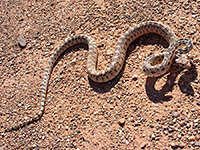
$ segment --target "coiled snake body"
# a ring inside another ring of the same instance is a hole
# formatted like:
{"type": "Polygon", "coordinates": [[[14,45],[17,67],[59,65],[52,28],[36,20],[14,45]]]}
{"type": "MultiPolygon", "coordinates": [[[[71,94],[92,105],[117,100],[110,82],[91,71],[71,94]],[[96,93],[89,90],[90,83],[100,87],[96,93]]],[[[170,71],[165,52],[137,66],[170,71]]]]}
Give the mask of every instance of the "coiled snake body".
{"type": "Polygon", "coordinates": [[[89,36],[81,34],[70,38],[66,38],[64,43],[53,53],[48,62],[44,75],[44,79],[43,79],[41,91],[42,91],[41,98],[42,96],[41,105],[41,109],[39,113],[34,117],[13,127],[6,130],[7,131],[16,130],[22,127],[39,119],[43,115],[48,84],[53,67],[56,61],[61,54],[67,49],[75,44],[84,43],[88,44],[89,52],[88,51],[87,68],[88,76],[94,81],[100,83],[106,82],[111,80],[116,77],[121,70],[125,61],[126,52],[128,47],[130,43],[139,37],[145,34],[150,33],[156,33],[160,35],[165,38],[169,42],[169,46],[167,51],[162,53],[150,55],[150,56],[146,58],[143,64],[143,70],[148,76],[153,77],[161,76],[163,74],[169,69],[175,54],[178,58],[180,54],[189,52],[192,48],[192,42],[188,39],[179,39],[178,41],[175,35],[169,28],[169,27],[161,23],[153,21],[148,21],[135,26],[131,28],[121,36],[116,46],[116,47],[111,64],[103,71],[99,71],[96,69],[98,56],[97,47],[94,39],[89,36]]]}

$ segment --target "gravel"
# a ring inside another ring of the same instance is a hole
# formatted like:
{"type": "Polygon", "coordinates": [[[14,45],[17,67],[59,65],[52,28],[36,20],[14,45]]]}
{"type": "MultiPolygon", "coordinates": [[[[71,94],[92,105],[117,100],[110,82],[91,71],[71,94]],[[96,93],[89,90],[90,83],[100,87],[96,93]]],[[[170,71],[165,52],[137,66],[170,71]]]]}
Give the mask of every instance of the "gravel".
{"type": "Polygon", "coordinates": [[[90,1],[82,0],[64,1],[60,0],[52,1],[34,1],[27,2],[23,1],[4,1],[0,2],[1,11],[0,57],[0,97],[1,101],[0,114],[0,149],[107,149],[169,149],[174,148],[193,149],[199,147],[200,138],[200,109],[199,105],[200,85],[199,79],[200,56],[199,52],[200,42],[199,32],[200,18],[199,9],[200,1],[187,1],[183,0],[177,1],[153,1],[145,0],[141,2],[136,0],[130,1],[90,1]],[[63,42],[66,37],[82,33],[92,36],[97,42],[99,54],[97,69],[106,69],[111,61],[115,46],[120,36],[132,26],[150,20],[159,21],[167,25],[174,31],[178,38],[190,38],[194,43],[193,49],[190,53],[192,58],[191,68],[182,70],[173,65],[168,73],[160,78],[147,78],[141,70],[142,64],[147,55],[166,51],[168,45],[166,40],[155,34],[150,34],[143,36],[132,42],[129,48],[124,68],[120,75],[112,81],[102,84],[95,83],[88,78],[86,67],[87,55],[87,45],[76,46],[67,51],[54,67],[49,84],[44,115],[40,120],[14,132],[4,132],[5,128],[13,126],[38,113],[40,109],[40,88],[47,62],[54,50],[63,42]],[[24,46],[22,50],[17,44],[24,46]]]}

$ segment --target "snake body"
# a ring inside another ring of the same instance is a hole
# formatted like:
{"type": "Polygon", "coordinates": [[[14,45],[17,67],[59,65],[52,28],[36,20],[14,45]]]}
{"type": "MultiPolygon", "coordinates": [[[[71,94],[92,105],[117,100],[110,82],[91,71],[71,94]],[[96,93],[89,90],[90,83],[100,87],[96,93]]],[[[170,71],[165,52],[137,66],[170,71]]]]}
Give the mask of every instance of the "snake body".
{"type": "Polygon", "coordinates": [[[16,130],[41,118],[44,112],[45,106],[45,101],[47,92],[47,88],[51,73],[54,65],[60,55],[67,49],[72,46],[76,44],[83,43],[88,44],[88,50],[89,48],[87,63],[87,71],[89,78],[96,82],[101,83],[109,81],[116,77],[121,70],[124,64],[127,49],[130,43],[139,37],[145,34],[150,33],[156,33],[160,35],[166,39],[170,46],[167,51],[163,53],[155,54],[151,55],[145,59],[143,66],[143,70],[148,76],[153,77],[159,76],[165,73],[169,68],[175,55],[177,56],[183,53],[187,53],[188,51],[192,49],[192,42],[188,39],[181,39],[177,40],[175,34],[171,31],[169,27],[161,23],[153,21],[147,21],[149,22],[144,22],[131,28],[121,36],[117,44],[112,60],[111,64],[105,70],[99,71],[96,69],[98,56],[97,48],[95,40],[89,36],[82,34],[72,37],[66,38],[64,42],[52,55],[49,60],[45,71],[41,89],[41,96],[42,98],[41,103],[41,107],[40,111],[37,115],[30,119],[17,125],[6,130],[7,131],[16,130]],[[180,49],[184,45],[186,46],[180,49]]]}

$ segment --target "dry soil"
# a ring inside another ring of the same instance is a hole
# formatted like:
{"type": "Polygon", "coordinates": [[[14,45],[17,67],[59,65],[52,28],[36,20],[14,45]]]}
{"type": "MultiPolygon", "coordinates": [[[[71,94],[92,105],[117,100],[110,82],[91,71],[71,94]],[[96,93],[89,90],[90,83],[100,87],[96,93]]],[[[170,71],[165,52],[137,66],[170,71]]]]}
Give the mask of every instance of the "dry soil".
{"type": "Polygon", "coordinates": [[[200,0],[161,0],[157,1],[151,0],[99,0],[95,1],[89,0],[64,0],[46,1],[0,0],[0,7],[0,131],[0,149],[100,149],[196,149],[200,148],[200,54],[200,0]],[[41,99],[40,94],[40,89],[45,67],[52,53],[66,37],[83,33],[91,36],[97,41],[99,54],[98,69],[104,69],[111,61],[115,46],[120,36],[131,27],[140,23],[151,20],[158,21],[169,26],[175,33],[178,38],[190,38],[193,43],[193,49],[190,53],[191,57],[191,69],[182,69],[173,64],[169,72],[159,78],[149,78],[142,72],[141,68],[143,61],[148,55],[165,51],[169,44],[159,35],[151,34],[145,35],[134,41],[129,47],[124,67],[118,76],[112,81],[102,84],[97,84],[89,79],[86,71],[87,51],[87,45],[80,45],[69,50],[63,56],[55,66],[50,79],[44,114],[40,120],[18,130],[10,132],[4,132],[5,128],[13,126],[33,116],[39,112],[41,99]],[[26,40],[26,48],[21,48],[18,44],[18,39],[22,34],[26,40]]]}

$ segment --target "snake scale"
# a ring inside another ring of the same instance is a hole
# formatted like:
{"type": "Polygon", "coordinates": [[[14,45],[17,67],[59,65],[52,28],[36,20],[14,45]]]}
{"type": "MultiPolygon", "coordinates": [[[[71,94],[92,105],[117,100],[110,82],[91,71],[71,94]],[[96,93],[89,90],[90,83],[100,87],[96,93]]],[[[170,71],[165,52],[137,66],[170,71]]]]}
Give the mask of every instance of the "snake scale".
{"type": "Polygon", "coordinates": [[[66,38],[64,43],[53,53],[49,60],[45,71],[41,89],[41,108],[39,113],[32,118],[5,130],[8,131],[16,130],[41,118],[44,112],[45,106],[45,101],[47,92],[47,88],[51,73],[54,65],[60,55],[67,49],[72,46],[76,44],[83,43],[88,44],[88,49],[89,49],[88,53],[87,64],[87,71],[89,78],[96,82],[101,83],[109,81],[116,77],[121,70],[125,61],[126,52],[128,47],[130,43],[139,37],[145,34],[150,33],[156,33],[160,35],[166,39],[169,44],[168,50],[162,53],[156,54],[151,55],[146,58],[143,64],[143,70],[147,76],[154,77],[160,76],[164,74],[170,67],[171,63],[175,56],[179,58],[180,54],[187,53],[192,49],[192,43],[189,39],[183,38],[177,40],[175,35],[168,26],[162,23],[154,21],[148,21],[137,25],[131,28],[122,35],[117,43],[111,64],[105,70],[99,71],[96,69],[98,56],[97,48],[95,40],[89,36],[82,34],[72,37],[66,38]]]}

